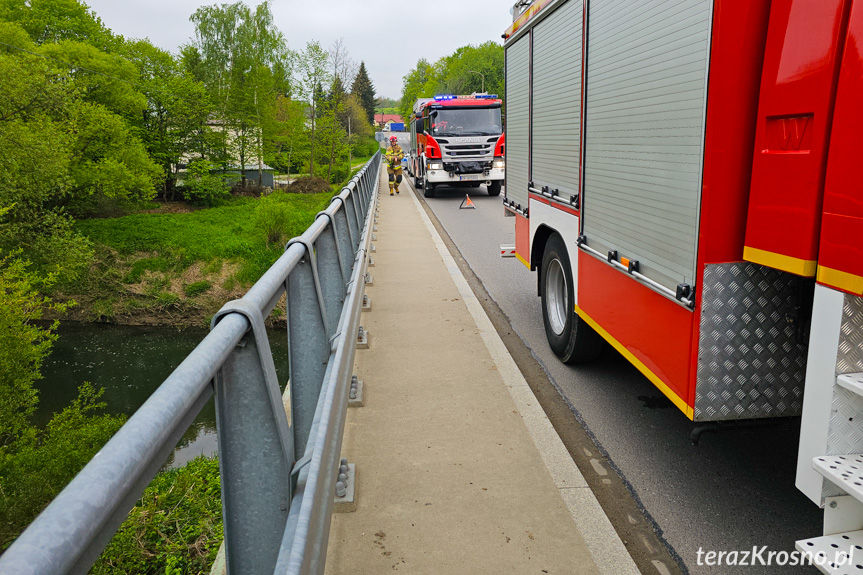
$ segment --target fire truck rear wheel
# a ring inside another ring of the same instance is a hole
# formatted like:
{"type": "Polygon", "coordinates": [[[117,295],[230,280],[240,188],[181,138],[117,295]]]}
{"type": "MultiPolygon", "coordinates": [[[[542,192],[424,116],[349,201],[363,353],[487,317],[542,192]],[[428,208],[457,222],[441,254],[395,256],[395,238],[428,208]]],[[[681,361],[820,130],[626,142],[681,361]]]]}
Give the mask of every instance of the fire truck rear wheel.
{"type": "Polygon", "coordinates": [[[592,328],[574,312],[574,286],[568,253],[565,244],[559,235],[553,234],[546,245],[542,261],[540,290],[542,301],[543,319],[548,342],[552,350],[562,362],[569,364],[587,362],[596,358],[603,349],[604,341],[592,328]]]}
{"type": "Polygon", "coordinates": [[[500,180],[495,180],[490,183],[487,187],[488,195],[491,196],[499,196],[502,188],[502,184],[500,180]]]}

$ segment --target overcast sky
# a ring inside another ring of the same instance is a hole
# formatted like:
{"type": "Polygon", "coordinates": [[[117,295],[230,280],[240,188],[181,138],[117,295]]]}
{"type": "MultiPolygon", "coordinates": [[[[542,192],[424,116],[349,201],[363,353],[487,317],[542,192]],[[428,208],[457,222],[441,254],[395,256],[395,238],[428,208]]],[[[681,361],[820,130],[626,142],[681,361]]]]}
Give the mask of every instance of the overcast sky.
{"type": "MultiPolygon", "coordinates": [[[[309,40],[318,40],[325,49],[341,36],[354,60],[364,61],[378,95],[398,99],[401,93],[402,77],[415,66],[418,59],[425,58],[432,62],[464,45],[482,43],[488,40],[502,42],[501,35],[511,23],[509,10],[515,0],[436,0],[432,2],[381,0],[271,0],[275,22],[287,39],[291,49],[301,50],[309,40]]],[[[188,18],[201,4],[214,3],[200,0],[84,0],[111,30],[130,38],[148,38],[157,46],[174,52],[193,37],[194,28],[188,18]]],[[[259,0],[245,0],[250,5],[260,4],[259,0]]]]}

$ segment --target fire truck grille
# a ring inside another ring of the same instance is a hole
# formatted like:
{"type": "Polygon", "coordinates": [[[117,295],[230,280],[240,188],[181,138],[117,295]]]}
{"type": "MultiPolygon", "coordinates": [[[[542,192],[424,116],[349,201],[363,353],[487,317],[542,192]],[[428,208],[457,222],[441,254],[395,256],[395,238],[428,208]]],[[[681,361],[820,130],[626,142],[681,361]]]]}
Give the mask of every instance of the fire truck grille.
{"type": "Polygon", "coordinates": [[[438,142],[442,150],[444,160],[456,160],[473,161],[490,160],[493,158],[494,150],[498,137],[496,136],[483,141],[477,142],[465,142],[454,139],[454,141],[439,139],[438,142]]]}

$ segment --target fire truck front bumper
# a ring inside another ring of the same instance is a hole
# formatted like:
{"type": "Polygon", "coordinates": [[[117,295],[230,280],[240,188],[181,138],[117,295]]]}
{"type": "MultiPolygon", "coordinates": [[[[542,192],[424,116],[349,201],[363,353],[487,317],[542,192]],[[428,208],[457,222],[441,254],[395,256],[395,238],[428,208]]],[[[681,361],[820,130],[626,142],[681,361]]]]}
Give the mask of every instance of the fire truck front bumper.
{"type": "Polygon", "coordinates": [[[479,182],[484,183],[499,180],[504,180],[505,170],[503,167],[497,167],[493,166],[478,173],[459,174],[454,171],[448,171],[443,169],[443,164],[439,162],[428,162],[427,167],[426,178],[429,183],[436,184],[453,184],[461,182],[479,182]]]}

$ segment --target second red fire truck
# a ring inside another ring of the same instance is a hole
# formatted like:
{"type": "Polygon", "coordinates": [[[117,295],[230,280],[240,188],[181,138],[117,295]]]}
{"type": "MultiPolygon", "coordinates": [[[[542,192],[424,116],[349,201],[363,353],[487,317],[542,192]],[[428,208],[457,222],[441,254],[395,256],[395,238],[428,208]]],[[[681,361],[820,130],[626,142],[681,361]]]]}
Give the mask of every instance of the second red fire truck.
{"type": "Polygon", "coordinates": [[[863,0],[676,0],[538,0],[528,7],[505,34],[507,131],[505,209],[515,218],[517,258],[537,273],[544,324],[550,346],[564,362],[589,361],[606,341],[618,350],[693,421],[737,420],[803,415],[796,485],[825,511],[825,537],[798,542],[798,549],[814,553],[863,544],[863,200],[857,135],[863,132],[863,0]]]}
{"type": "Polygon", "coordinates": [[[436,186],[476,187],[485,183],[489,195],[496,196],[500,194],[504,177],[502,102],[496,95],[482,94],[466,95],[440,95],[433,98],[421,98],[415,103],[410,129],[411,137],[408,170],[413,177],[416,187],[423,189],[425,197],[434,197],[436,186]]]}

